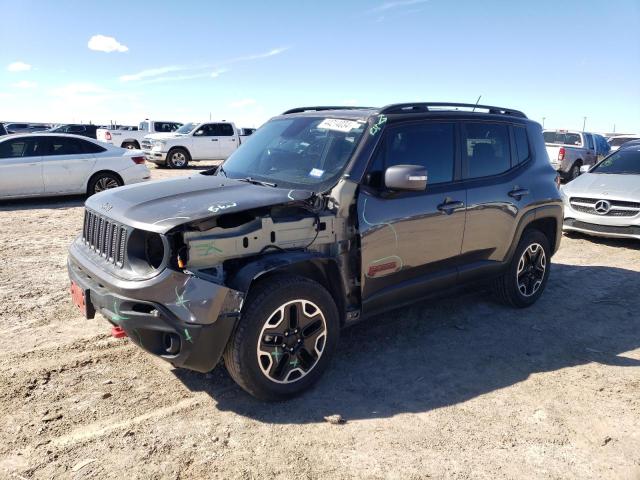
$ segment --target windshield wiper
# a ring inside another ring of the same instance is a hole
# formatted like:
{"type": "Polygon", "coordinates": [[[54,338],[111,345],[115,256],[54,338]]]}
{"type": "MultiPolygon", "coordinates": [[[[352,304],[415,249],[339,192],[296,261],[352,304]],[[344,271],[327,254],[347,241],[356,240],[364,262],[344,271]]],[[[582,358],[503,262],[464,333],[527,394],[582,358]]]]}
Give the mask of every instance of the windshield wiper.
{"type": "Polygon", "coordinates": [[[253,184],[258,185],[272,187],[274,188],[277,187],[277,184],[258,180],[251,177],[245,177],[247,178],[238,179],[236,180],[243,181],[253,184]]]}

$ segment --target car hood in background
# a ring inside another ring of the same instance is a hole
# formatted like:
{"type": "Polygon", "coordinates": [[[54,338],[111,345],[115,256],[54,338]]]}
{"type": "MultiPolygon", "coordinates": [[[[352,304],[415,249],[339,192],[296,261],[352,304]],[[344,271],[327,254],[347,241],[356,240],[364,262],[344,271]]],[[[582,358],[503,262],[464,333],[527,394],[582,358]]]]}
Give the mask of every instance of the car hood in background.
{"type": "Polygon", "coordinates": [[[85,205],[92,210],[125,225],[159,233],[165,233],[179,225],[228,213],[244,211],[259,207],[265,207],[305,200],[313,197],[313,192],[302,190],[294,190],[262,186],[219,176],[196,174],[192,176],[120,187],[116,189],[104,191],[89,198],[85,205]]]}
{"type": "Polygon", "coordinates": [[[640,175],[628,174],[609,174],[585,173],[567,184],[563,187],[564,193],[568,196],[575,196],[599,198],[605,199],[610,198],[626,201],[633,201],[640,202],[640,175]]]}

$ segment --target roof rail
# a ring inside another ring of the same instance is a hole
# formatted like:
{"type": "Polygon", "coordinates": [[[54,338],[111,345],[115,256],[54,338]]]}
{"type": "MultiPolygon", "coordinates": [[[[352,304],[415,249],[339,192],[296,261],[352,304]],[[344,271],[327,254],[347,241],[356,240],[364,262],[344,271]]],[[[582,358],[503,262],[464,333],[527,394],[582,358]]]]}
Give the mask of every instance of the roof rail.
{"type": "Polygon", "coordinates": [[[338,110],[355,110],[368,109],[372,107],[343,106],[311,106],[309,107],[299,107],[288,110],[282,113],[282,115],[292,114],[297,113],[302,113],[308,111],[315,111],[338,110]]]}
{"type": "Polygon", "coordinates": [[[523,112],[517,110],[500,107],[476,104],[441,102],[425,102],[421,103],[405,103],[388,105],[382,108],[379,113],[389,114],[398,113],[420,113],[436,111],[445,107],[450,107],[454,109],[462,107],[466,108],[481,109],[488,110],[488,113],[493,114],[510,115],[523,118],[527,118],[523,112]]]}

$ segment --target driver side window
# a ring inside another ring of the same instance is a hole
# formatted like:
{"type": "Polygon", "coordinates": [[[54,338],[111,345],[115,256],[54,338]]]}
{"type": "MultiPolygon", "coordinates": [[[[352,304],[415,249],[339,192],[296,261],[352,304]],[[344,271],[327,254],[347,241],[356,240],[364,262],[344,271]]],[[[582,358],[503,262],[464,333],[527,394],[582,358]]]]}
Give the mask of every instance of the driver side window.
{"type": "Polygon", "coordinates": [[[454,177],[455,155],[455,124],[451,122],[425,122],[407,124],[385,129],[384,137],[376,152],[368,173],[368,184],[376,188],[384,189],[384,171],[389,167],[396,165],[416,165],[423,166],[427,171],[428,185],[452,182],[454,177]]]}

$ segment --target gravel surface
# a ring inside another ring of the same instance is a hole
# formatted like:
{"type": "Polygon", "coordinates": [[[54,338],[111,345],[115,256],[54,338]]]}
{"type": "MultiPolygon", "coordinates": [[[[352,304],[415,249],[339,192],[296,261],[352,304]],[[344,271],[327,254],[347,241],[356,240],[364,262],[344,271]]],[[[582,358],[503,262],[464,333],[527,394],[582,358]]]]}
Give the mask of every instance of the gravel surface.
{"type": "MultiPolygon", "coordinates": [[[[262,404],[238,389],[221,367],[206,375],[176,369],[136,348],[127,340],[113,339],[105,319],[84,320],[71,304],[66,269],[66,248],[82,227],[82,197],[0,203],[0,331],[7,342],[0,355],[0,478],[319,478],[463,478],[640,479],[640,242],[611,241],[578,236],[564,237],[545,293],[534,307],[517,311],[494,303],[483,287],[474,287],[455,295],[433,299],[399,310],[344,331],[334,363],[315,389],[294,400],[278,404],[262,404]]],[[[153,179],[190,173],[152,169],[153,179]]]]}

